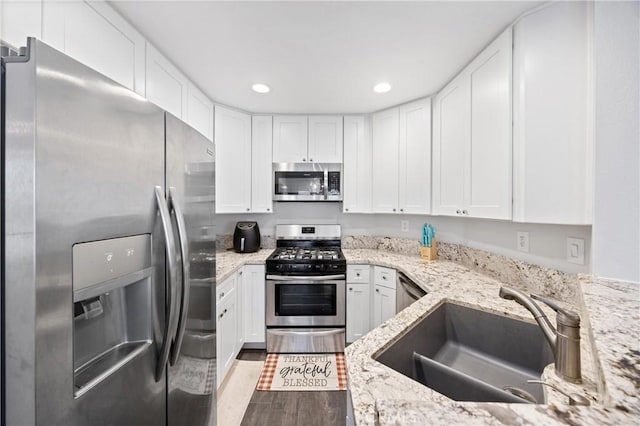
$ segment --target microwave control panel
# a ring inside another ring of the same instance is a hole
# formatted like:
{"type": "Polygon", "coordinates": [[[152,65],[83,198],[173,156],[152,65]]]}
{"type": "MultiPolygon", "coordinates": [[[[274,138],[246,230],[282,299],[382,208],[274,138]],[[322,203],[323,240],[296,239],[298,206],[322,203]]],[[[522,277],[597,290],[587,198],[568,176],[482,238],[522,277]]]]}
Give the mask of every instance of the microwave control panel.
{"type": "Polygon", "coordinates": [[[328,195],[340,195],[340,172],[328,172],[328,195]]]}

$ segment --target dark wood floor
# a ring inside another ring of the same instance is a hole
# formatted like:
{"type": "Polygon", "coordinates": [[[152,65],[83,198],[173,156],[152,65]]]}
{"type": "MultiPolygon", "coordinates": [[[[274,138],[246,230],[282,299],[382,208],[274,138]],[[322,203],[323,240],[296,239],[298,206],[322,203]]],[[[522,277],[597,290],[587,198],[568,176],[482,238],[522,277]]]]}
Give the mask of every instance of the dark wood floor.
{"type": "MultiPolygon", "coordinates": [[[[254,391],[242,421],[241,426],[322,426],[345,425],[346,420],[346,391],[300,392],[254,391]]],[[[265,351],[244,350],[237,359],[260,361],[266,358],[265,351]]]]}

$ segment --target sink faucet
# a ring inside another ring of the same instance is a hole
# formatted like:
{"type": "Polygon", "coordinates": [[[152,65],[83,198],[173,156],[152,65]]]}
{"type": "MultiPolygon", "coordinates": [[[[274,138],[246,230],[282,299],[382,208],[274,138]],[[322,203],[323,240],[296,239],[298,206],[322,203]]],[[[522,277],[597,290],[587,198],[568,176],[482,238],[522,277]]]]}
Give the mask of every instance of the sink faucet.
{"type": "Polygon", "coordinates": [[[499,297],[509,300],[514,300],[526,308],[531,312],[553,350],[555,361],[555,371],[562,379],[574,383],[581,383],[580,339],[580,316],[576,312],[563,309],[554,302],[546,298],[532,294],[530,297],[520,291],[507,287],[500,287],[499,297]],[[553,326],[545,314],[533,299],[539,300],[549,306],[557,312],[557,331],[553,326]]]}

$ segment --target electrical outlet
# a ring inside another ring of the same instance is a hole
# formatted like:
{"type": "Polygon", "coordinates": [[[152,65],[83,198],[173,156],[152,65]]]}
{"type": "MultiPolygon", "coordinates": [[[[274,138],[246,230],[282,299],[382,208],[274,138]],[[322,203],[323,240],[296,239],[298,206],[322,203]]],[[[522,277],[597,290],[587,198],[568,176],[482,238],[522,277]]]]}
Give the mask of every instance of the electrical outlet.
{"type": "Polygon", "coordinates": [[[529,233],[527,232],[517,232],[517,249],[522,252],[529,252],[529,233]]]}
{"type": "Polygon", "coordinates": [[[401,232],[409,232],[409,224],[408,220],[401,220],[401,232]]]}
{"type": "Polygon", "coordinates": [[[584,265],[585,261],[584,239],[581,239],[568,237],[566,245],[567,253],[567,262],[577,264],[584,265]]]}

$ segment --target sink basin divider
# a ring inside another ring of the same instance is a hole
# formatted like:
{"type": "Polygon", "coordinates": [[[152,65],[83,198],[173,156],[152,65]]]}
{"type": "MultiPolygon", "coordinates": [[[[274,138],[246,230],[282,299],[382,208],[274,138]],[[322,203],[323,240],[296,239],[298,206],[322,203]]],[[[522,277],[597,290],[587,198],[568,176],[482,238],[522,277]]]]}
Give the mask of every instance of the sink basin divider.
{"type": "Polygon", "coordinates": [[[498,400],[502,400],[506,402],[521,403],[531,403],[531,402],[499,388],[491,384],[472,376],[454,369],[414,351],[413,354],[413,370],[414,376],[418,381],[431,388],[437,391],[445,382],[450,389],[451,381],[457,382],[460,394],[455,397],[456,400],[466,400],[471,401],[475,400],[473,395],[477,392],[487,395],[493,395],[498,400]]]}

